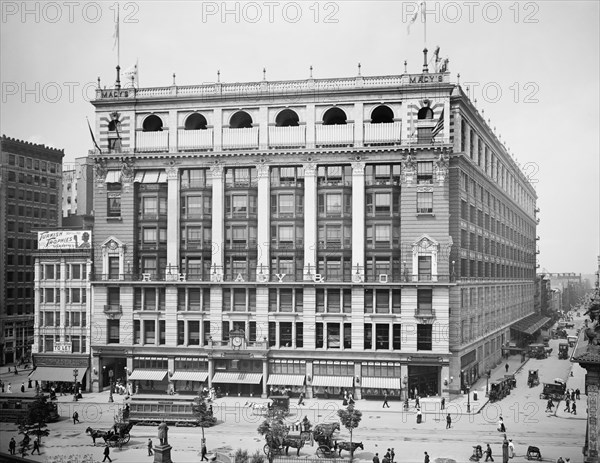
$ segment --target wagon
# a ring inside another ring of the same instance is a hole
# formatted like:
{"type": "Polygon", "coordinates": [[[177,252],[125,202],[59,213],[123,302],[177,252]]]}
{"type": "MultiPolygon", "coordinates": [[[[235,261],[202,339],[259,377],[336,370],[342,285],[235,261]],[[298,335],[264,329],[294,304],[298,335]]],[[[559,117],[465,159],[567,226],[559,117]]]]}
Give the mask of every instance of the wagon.
{"type": "Polygon", "coordinates": [[[539,385],[539,377],[538,370],[529,370],[528,379],[528,385],[530,388],[539,385]]]}
{"type": "Polygon", "coordinates": [[[318,447],[316,453],[319,458],[334,458],[336,455],[336,445],[332,438],[335,431],[340,431],[340,425],[337,421],[332,423],[322,424],[315,426],[313,433],[314,440],[318,443],[318,447]]]}
{"type": "Polygon", "coordinates": [[[130,440],[130,431],[134,424],[129,422],[120,422],[115,424],[108,433],[108,434],[105,438],[105,442],[112,447],[117,447],[121,448],[123,444],[127,444],[130,440]]]}

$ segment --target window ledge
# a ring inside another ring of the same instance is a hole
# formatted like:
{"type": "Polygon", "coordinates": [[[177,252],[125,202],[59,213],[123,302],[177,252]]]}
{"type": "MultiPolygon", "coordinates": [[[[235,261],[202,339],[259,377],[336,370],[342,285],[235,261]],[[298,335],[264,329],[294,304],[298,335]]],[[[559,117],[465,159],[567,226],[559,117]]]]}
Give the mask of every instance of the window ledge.
{"type": "Polygon", "coordinates": [[[419,212],[415,215],[417,215],[417,217],[422,216],[428,216],[435,217],[435,213],[431,212],[419,212]]]}
{"type": "Polygon", "coordinates": [[[120,216],[118,217],[107,217],[106,220],[109,221],[122,221],[122,217],[120,216]]]}

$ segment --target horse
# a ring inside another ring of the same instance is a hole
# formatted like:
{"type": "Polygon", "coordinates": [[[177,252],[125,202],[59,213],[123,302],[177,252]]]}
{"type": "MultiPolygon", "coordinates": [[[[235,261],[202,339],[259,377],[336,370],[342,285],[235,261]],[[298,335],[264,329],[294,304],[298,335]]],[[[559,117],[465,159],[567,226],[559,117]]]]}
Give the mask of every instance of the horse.
{"type": "Polygon", "coordinates": [[[268,411],[271,407],[271,403],[263,403],[249,402],[247,401],[244,405],[244,407],[248,407],[252,409],[252,411],[256,413],[256,412],[263,413],[268,411]]]}
{"type": "Polygon", "coordinates": [[[304,441],[301,439],[289,438],[285,437],[283,441],[282,447],[285,447],[286,452],[286,456],[288,455],[288,451],[290,447],[298,449],[297,450],[297,456],[299,456],[300,449],[304,446],[304,441]]]}
{"type": "Polygon", "coordinates": [[[364,450],[364,447],[362,442],[354,442],[352,443],[344,441],[339,441],[341,442],[336,442],[336,448],[339,449],[339,455],[341,458],[341,454],[342,450],[349,451],[352,455],[357,448],[364,450]]]}
{"type": "Polygon", "coordinates": [[[85,432],[90,434],[93,440],[93,444],[95,447],[97,438],[102,438],[106,443],[106,439],[109,433],[105,431],[97,430],[94,429],[90,427],[88,427],[85,432]]]}

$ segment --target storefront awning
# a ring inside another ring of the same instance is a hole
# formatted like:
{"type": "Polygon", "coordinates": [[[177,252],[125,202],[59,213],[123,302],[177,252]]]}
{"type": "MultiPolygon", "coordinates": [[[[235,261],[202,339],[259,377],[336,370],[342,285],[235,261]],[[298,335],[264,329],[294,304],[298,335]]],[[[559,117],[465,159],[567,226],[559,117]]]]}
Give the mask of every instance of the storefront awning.
{"type": "Polygon", "coordinates": [[[367,388],[384,389],[397,390],[401,390],[401,383],[400,378],[386,377],[363,377],[361,381],[362,387],[367,388]]]}
{"type": "Polygon", "coordinates": [[[151,170],[146,171],[137,171],[133,182],[146,183],[167,183],[166,171],[151,170]]]}
{"type": "Polygon", "coordinates": [[[138,369],[136,369],[129,375],[128,380],[142,380],[159,381],[163,381],[168,373],[167,370],[138,369]]]}
{"type": "Polygon", "coordinates": [[[262,379],[262,373],[243,373],[221,372],[216,372],[212,380],[213,383],[228,383],[251,384],[259,384],[262,379]]]}
{"type": "Polygon", "coordinates": [[[182,370],[180,371],[175,371],[172,376],[170,380],[183,381],[191,381],[204,382],[208,377],[208,371],[190,371],[182,370]]]}
{"type": "Polygon", "coordinates": [[[354,378],[350,376],[314,376],[312,383],[313,386],[322,387],[337,387],[352,388],[354,378]]]}
{"type": "MultiPolygon", "coordinates": [[[[56,381],[69,382],[73,382],[75,378],[73,372],[74,368],[60,367],[38,367],[30,374],[28,379],[42,381],[48,381],[52,382],[56,381]]],[[[77,368],[78,372],[77,378],[78,378],[79,383],[87,372],[87,368],[77,368]]]]}
{"type": "Polygon", "coordinates": [[[297,375],[275,374],[270,374],[267,383],[268,385],[287,386],[300,386],[304,385],[305,375],[297,375]]]}
{"type": "Polygon", "coordinates": [[[550,317],[545,317],[535,314],[533,314],[515,323],[515,324],[510,327],[515,330],[528,335],[532,335],[550,321],[550,317]]]}
{"type": "Polygon", "coordinates": [[[122,171],[120,170],[109,170],[106,175],[105,182],[106,183],[119,183],[121,180],[121,175],[122,171]]]}

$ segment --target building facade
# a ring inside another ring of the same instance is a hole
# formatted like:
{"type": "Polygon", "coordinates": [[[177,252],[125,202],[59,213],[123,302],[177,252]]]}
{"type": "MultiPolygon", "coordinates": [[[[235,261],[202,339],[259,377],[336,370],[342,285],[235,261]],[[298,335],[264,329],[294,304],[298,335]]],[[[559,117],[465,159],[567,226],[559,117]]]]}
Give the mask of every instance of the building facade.
{"type": "Polygon", "coordinates": [[[73,164],[65,165],[63,169],[62,198],[62,217],[81,216],[88,216],[93,214],[93,183],[92,179],[93,173],[93,166],[86,156],[81,158],[77,158],[73,164]]]}
{"type": "Polygon", "coordinates": [[[38,233],[34,272],[35,294],[35,333],[33,347],[33,359],[36,369],[29,378],[42,382],[53,383],[72,383],[76,381],[86,389],[91,386],[90,355],[90,338],[93,334],[91,323],[91,287],[89,276],[92,270],[91,251],[92,235],[91,230],[48,230],[38,233]]]}
{"type": "Polygon", "coordinates": [[[31,348],[34,338],[34,254],[37,243],[35,230],[46,227],[56,228],[60,223],[61,168],[64,151],[3,136],[0,140],[0,351],[0,364],[30,360],[31,348]]]}
{"type": "Polygon", "coordinates": [[[385,391],[398,398],[456,393],[498,360],[512,324],[534,312],[536,193],[457,83],[452,83],[448,71],[411,75],[209,85],[139,89],[97,89],[95,134],[103,151],[90,154],[95,164],[94,227],[93,324],[101,335],[92,340],[92,368],[100,373],[91,379],[96,390],[107,386],[107,371],[135,382],[138,392],[197,389],[202,382],[230,393],[266,395],[270,387],[285,386],[313,397],[353,390],[355,397],[378,397],[385,391]]]}

